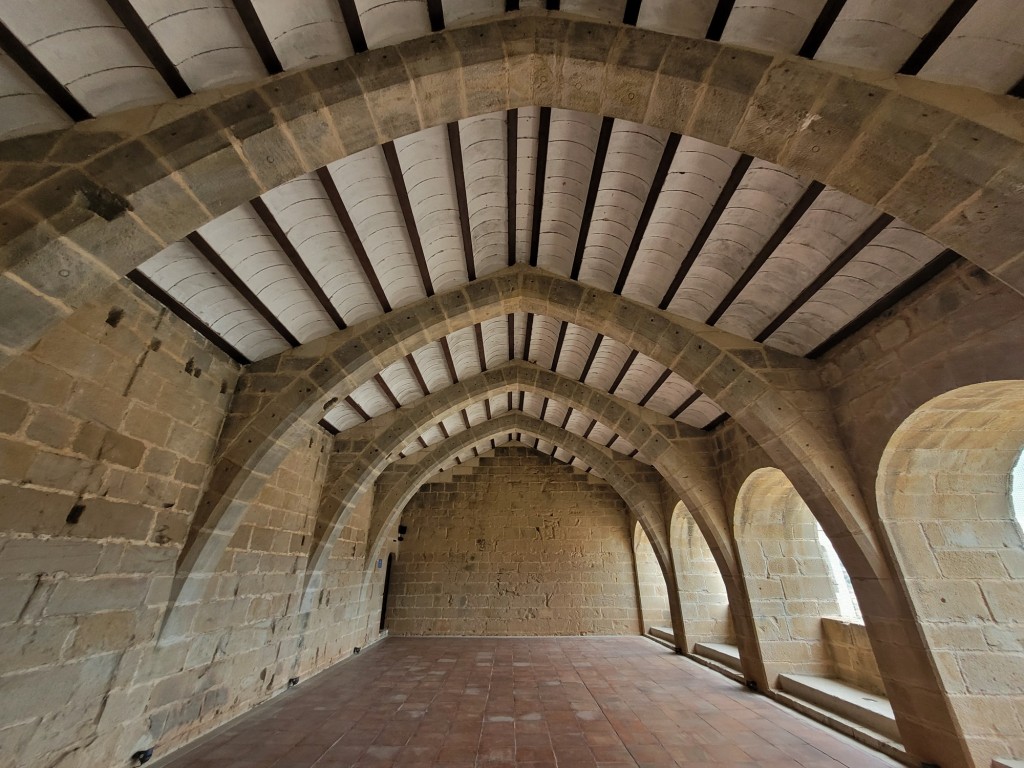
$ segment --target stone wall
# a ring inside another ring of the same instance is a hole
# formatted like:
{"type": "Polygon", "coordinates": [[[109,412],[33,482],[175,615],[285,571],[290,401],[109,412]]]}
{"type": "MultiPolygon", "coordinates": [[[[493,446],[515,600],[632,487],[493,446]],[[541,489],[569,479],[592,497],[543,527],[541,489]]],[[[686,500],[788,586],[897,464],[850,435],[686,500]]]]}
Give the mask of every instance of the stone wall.
{"type": "Polygon", "coordinates": [[[503,635],[636,634],[639,626],[627,507],[605,482],[528,449],[501,447],[493,457],[481,458],[479,468],[456,471],[448,482],[426,484],[404,509],[403,522],[409,528],[392,575],[388,630],[401,635],[503,635]]]}
{"type": "Polygon", "coordinates": [[[0,752],[4,765],[80,767],[126,764],[133,751],[155,745],[159,756],[286,689],[288,677],[309,676],[376,638],[381,573],[364,580],[363,564],[370,500],[355,512],[343,532],[316,608],[306,615],[298,612],[309,539],[329,438],[319,431],[304,435],[250,506],[207,591],[205,604],[190,620],[190,632],[173,642],[159,640],[177,559],[200,499],[239,368],[185,325],[125,282],[70,317],[0,372],[0,691],[0,752]]]}
{"type": "Polygon", "coordinates": [[[831,617],[823,617],[821,621],[825,644],[834,663],[834,669],[836,677],[864,690],[881,695],[885,695],[885,690],[864,624],[831,617]]]}

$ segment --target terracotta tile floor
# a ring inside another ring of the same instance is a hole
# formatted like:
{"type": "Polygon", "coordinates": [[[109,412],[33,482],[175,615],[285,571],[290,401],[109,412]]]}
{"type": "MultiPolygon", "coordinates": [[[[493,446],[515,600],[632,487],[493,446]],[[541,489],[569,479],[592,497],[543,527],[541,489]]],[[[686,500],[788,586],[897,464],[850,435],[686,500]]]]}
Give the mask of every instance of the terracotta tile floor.
{"type": "Polygon", "coordinates": [[[589,767],[664,766],[759,768],[802,766],[809,768],[876,768],[900,765],[797,715],[711,671],[639,637],[605,638],[473,639],[465,638],[390,638],[274,699],[180,754],[168,765],[177,768],[338,768],[346,766],[442,766],[458,767],[551,766],[589,767]]]}

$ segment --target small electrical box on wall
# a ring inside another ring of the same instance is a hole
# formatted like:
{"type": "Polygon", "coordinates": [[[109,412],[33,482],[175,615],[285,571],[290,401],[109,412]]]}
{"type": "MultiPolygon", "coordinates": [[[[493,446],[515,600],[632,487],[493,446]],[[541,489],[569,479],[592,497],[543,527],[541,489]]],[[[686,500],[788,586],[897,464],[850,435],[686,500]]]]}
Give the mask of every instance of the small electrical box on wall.
{"type": "Polygon", "coordinates": [[[376,562],[376,568],[380,570],[383,566],[383,560],[379,557],[376,562]]]}

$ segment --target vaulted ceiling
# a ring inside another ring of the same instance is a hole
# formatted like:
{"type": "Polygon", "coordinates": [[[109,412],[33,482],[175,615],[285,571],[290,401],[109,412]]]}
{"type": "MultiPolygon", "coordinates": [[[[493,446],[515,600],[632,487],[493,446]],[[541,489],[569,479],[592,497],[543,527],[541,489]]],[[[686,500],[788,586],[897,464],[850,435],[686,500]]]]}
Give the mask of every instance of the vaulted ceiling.
{"type": "MultiPolygon", "coordinates": [[[[530,106],[436,127],[360,152],[290,181],[217,218],[141,265],[129,277],[241,363],[255,362],[518,263],[535,266],[800,356],[817,357],[957,258],[929,237],[844,193],[765,161],[694,139],[613,118],[530,106]]],[[[1024,29],[1017,0],[742,0],[521,0],[235,0],[231,3],[196,0],[5,0],[0,9],[0,138],[57,129],[76,121],[303,67],[506,13],[554,9],[588,18],[826,61],[1021,95],[1024,76],[1024,29]]],[[[729,415],[692,385],[638,352],[583,327],[535,314],[511,314],[451,334],[389,366],[324,415],[323,428],[339,433],[511,359],[527,360],[697,428],[712,429],[729,415]]],[[[430,426],[401,455],[411,454],[507,411],[520,410],[630,456],[637,451],[610,429],[554,401],[528,392],[507,392],[430,426]]],[[[562,461],[578,461],[564,450],[536,444],[562,461]]]]}

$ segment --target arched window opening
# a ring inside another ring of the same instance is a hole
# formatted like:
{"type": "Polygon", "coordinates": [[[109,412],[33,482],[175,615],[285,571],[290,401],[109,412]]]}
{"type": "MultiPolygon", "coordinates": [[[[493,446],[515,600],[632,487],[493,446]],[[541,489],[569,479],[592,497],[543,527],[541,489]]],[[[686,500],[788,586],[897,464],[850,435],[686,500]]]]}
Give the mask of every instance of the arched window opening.
{"type": "Polygon", "coordinates": [[[815,522],[818,541],[826,556],[826,561],[835,592],[841,618],[858,622],[862,621],[861,611],[852,586],[852,582],[836,551],[828,537],[820,525],[815,522]]]}
{"type": "Polygon", "coordinates": [[[1017,459],[1011,472],[1011,509],[1018,525],[1024,532],[1024,450],[1022,450],[1017,459]]]}

